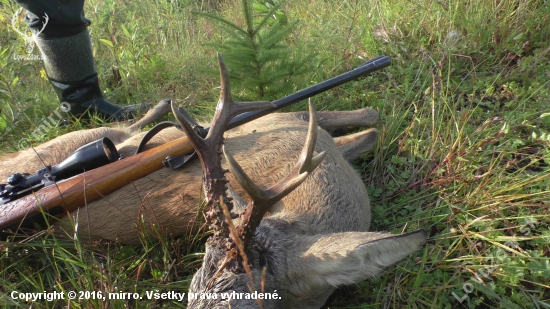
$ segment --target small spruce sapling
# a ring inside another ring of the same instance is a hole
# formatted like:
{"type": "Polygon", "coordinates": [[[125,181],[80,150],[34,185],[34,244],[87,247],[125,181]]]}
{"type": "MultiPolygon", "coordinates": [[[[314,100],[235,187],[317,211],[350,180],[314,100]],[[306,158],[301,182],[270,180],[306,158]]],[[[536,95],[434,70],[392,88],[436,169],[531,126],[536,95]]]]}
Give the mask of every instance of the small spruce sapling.
{"type": "Polygon", "coordinates": [[[276,3],[270,0],[242,0],[242,14],[246,25],[242,27],[218,15],[207,13],[199,13],[207,18],[219,22],[224,35],[220,43],[208,43],[222,54],[230,70],[230,77],[235,90],[243,99],[256,100],[271,100],[279,97],[294,90],[294,80],[299,76],[309,71],[314,54],[307,52],[297,44],[288,38],[295,28],[297,21],[289,22],[286,14],[281,9],[281,3],[276,3]],[[292,48],[289,44],[293,44],[292,48]]]}

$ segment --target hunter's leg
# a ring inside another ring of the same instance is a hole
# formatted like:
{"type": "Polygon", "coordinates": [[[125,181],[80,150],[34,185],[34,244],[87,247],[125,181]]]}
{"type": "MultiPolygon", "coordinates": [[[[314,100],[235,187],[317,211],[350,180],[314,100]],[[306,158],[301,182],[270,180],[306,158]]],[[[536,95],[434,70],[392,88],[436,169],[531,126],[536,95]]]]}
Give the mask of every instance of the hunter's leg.
{"type": "Polygon", "coordinates": [[[151,105],[143,104],[131,106],[120,106],[112,103],[105,99],[100,88],[94,61],[90,35],[87,28],[92,22],[84,16],[84,0],[50,0],[46,1],[30,0],[16,0],[20,5],[27,10],[26,21],[33,32],[34,41],[39,48],[47,76],[57,94],[62,107],[67,112],[72,115],[85,118],[91,115],[97,115],[105,119],[119,121],[133,118],[137,111],[146,111],[151,105]]]}

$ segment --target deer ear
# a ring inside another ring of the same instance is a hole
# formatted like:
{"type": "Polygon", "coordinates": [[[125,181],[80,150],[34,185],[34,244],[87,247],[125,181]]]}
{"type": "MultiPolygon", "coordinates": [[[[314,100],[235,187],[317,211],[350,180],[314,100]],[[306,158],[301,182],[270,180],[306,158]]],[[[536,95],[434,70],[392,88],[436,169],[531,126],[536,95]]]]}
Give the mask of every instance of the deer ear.
{"type": "Polygon", "coordinates": [[[314,281],[313,284],[338,286],[339,285],[354,284],[378,275],[386,268],[399,262],[418,249],[424,244],[428,236],[428,232],[422,229],[411,233],[399,235],[385,233],[365,232],[352,232],[340,233],[304,238],[300,241],[299,248],[303,248],[299,254],[299,263],[293,263],[291,276],[303,280],[307,278],[314,281]]]}

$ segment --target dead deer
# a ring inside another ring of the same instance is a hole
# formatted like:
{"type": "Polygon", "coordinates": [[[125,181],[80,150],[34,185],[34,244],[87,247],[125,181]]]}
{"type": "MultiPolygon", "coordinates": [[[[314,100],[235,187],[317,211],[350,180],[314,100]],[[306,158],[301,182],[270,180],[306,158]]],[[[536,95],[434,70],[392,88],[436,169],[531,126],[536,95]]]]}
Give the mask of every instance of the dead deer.
{"type": "MultiPolygon", "coordinates": [[[[222,82],[221,95],[210,133],[206,139],[195,136],[175,109],[176,117],[197,148],[203,167],[197,162],[190,164],[180,171],[162,169],[74,212],[54,225],[57,232],[64,231],[70,236],[114,239],[127,243],[140,243],[141,229],[153,229],[166,234],[180,235],[192,231],[201,199],[205,199],[207,225],[216,232],[207,240],[205,257],[201,268],[194,276],[189,293],[198,293],[189,302],[189,308],[258,308],[257,300],[238,298],[239,293],[250,293],[251,289],[263,293],[277,293],[277,299],[266,299],[261,302],[262,308],[319,308],[337,286],[356,283],[377,275],[385,268],[398,262],[419,248],[428,237],[425,229],[402,235],[368,232],[370,222],[370,207],[368,195],[361,179],[348,162],[373,147],[376,137],[375,128],[334,139],[325,131],[347,126],[373,126],[378,121],[378,114],[370,109],[347,112],[320,112],[319,124],[324,130],[317,130],[317,116],[310,103],[310,113],[282,113],[272,114],[224,133],[225,126],[236,114],[253,109],[268,107],[270,102],[238,103],[233,101],[226,69],[220,57],[219,62],[222,82]],[[202,299],[199,293],[216,293],[217,299],[202,299]],[[236,292],[234,299],[221,299],[222,293],[236,292]],[[305,140],[305,144],[296,165],[292,165],[305,140]],[[227,160],[220,158],[223,143],[227,160]],[[256,183],[270,187],[263,190],[256,183]],[[228,166],[233,172],[226,174],[228,166]]],[[[116,142],[122,155],[130,155],[139,144],[140,134],[131,131],[141,126],[145,120],[127,129],[103,128],[70,133],[35,148],[0,158],[0,177],[4,178],[14,172],[34,172],[44,165],[56,165],[82,145],[105,136],[116,142]]],[[[152,147],[181,136],[181,131],[174,129],[165,131],[153,140],[152,147]]],[[[167,102],[162,102],[152,114],[158,115],[167,112],[167,102]]]]}
{"type": "MultiPolygon", "coordinates": [[[[162,169],[74,212],[54,225],[57,232],[63,231],[71,236],[114,239],[127,243],[140,243],[140,229],[153,229],[166,234],[181,235],[193,228],[200,202],[204,197],[207,225],[215,231],[206,243],[206,254],[201,268],[194,276],[189,293],[197,293],[189,302],[189,308],[284,308],[319,308],[337,286],[356,283],[377,275],[385,268],[398,262],[419,248],[428,237],[425,230],[399,235],[368,231],[370,223],[370,207],[368,195],[361,179],[348,162],[374,146],[377,132],[373,129],[334,139],[325,131],[348,126],[373,126],[378,120],[378,114],[370,109],[347,112],[320,112],[318,122],[323,130],[317,130],[317,116],[311,104],[309,113],[282,113],[272,114],[224,133],[225,125],[236,115],[245,111],[272,106],[267,102],[239,103],[232,100],[227,71],[220,57],[221,95],[209,135],[204,139],[196,136],[173,105],[176,117],[194,144],[202,163],[195,162],[178,171],[162,169]],[[263,293],[276,293],[277,299],[265,299],[259,303],[255,300],[239,298],[240,293],[250,293],[251,289],[263,293]],[[218,299],[202,299],[199,293],[216,293],[218,299]],[[232,299],[221,299],[222,293],[236,293],[232,299]],[[292,165],[306,138],[306,142],[296,165],[292,165]],[[256,183],[270,187],[263,190],[256,183]],[[221,157],[222,151],[227,156],[225,162],[221,157]],[[227,166],[234,172],[227,174],[227,166]]],[[[129,155],[136,149],[141,135],[134,132],[147,120],[143,120],[127,129],[102,128],[70,133],[35,148],[12,155],[5,155],[0,160],[0,177],[4,178],[15,172],[34,172],[44,165],[56,165],[80,146],[104,136],[111,138],[116,143],[122,155],[129,155]]],[[[174,129],[165,131],[154,139],[149,148],[179,137],[182,131],[174,129]]],[[[167,102],[161,102],[151,114],[158,116],[167,112],[167,102]]]]}
{"type": "MultiPolygon", "coordinates": [[[[345,161],[330,137],[324,132],[318,133],[315,111],[311,102],[307,138],[296,165],[283,164],[279,167],[265,171],[279,181],[266,189],[262,189],[249,174],[263,173],[257,170],[245,170],[229,152],[231,145],[224,146],[224,129],[233,117],[243,112],[271,107],[271,103],[263,102],[243,103],[233,101],[227,71],[220,57],[221,93],[210,131],[204,139],[195,133],[190,125],[173,104],[172,110],[197,152],[203,168],[203,184],[206,208],[206,224],[215,231],[206,242],[206,253],[202,266],[193,278],[189,292],[191,296],[188,307],[196,308],[320,308],[337,286],[356,283],[377,275],[384,269],[400,261],[420,247],[428,236],[425,230],[399,235],[371,232],[367,232],[370,219],[369,199],[359,178],[345,161]],[[247,203],[228,188],[227,183],[234,184],[225,174],[229,172],[222,164],[222,152],[235,179],[249,196],[247,203]],[[276,296],[258,300],[243,296],[254,291],[276,296]],[[292,196],[292,192],[301,192],[296,196],[292,196]]],[[[284,147],[287,133],[270,138],[271,147],[284,147]]],[[[253,152],[268,162],[281,157],[264,157],[261,146],[253,152]]]]}

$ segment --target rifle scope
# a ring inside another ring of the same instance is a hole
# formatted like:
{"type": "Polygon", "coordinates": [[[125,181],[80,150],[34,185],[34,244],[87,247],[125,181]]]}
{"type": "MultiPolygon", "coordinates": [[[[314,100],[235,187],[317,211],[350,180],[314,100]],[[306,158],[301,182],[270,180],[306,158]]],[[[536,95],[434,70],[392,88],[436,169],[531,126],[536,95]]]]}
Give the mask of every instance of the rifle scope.
{"type": "Polygon", "coordinates": [[[36,191],[53,182],[63,180],[79,174],[85,171],[91,170],[96,168],[118,160],[119,156],[117,149],[110,139],[105,137],[85,145],[79,148],[69,157],[60,163],[52,167],[47,166],[37,171],[37,173],[31,175],[27,174],[15,173],[8,177],[7,184],[0,184],[0,205],[1,205],[36,191]]]}

